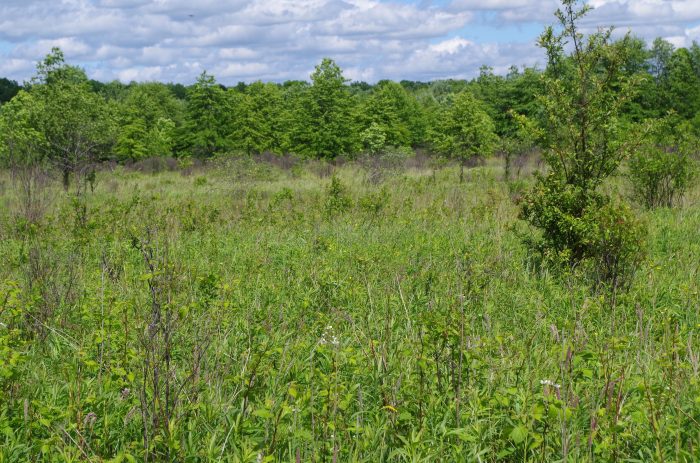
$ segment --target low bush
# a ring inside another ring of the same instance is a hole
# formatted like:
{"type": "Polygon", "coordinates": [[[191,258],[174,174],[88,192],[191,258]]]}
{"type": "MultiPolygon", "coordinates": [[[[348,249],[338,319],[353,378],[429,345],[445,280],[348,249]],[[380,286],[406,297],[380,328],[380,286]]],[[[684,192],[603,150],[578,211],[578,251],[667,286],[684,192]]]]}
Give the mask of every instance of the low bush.
{"type": "Polygon", "coordinates": [[[690,131],[682,126],[670,133],[668,128],[664,127],[659,132],[651,135],[630,158],[629,167],[629,177],[631,182],[633,195],[638,202],[648,208],[671,207],[681,198],[692,182],[695,176],[695,164],[691,156],[694,144],[690,131]]]}
{"type": "Polygon", "coordinates": [[[541,231],[539,237],[527,239],[527,244],[535,251],[540,261],[557,266],[581,267],[586,269],[596,288],[606,286],[614,290],[628,286],[643,256],[643,244],[644,228],[626,204],[613,205],[609,198],[600,193],[588,191],[562,181],[554,175],[538,178],[536,186],[523,200],[521,217],[541,231]]]}

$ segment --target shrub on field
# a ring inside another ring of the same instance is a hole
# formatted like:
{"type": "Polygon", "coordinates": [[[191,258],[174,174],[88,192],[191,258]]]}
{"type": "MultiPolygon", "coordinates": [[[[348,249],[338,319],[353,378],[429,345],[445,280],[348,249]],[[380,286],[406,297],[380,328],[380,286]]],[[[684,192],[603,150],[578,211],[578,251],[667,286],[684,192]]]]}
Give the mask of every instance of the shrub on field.
{"type": "Polygon", "coordinates": [[[384,148],[378,153],[365,156],[358,161],[366,170],[366,181],[370,184],[377,184],[381,183],[393,174],[400,172],[405,169],[406,162],[413,154],[413,150],[409,147],[396,147],[390,146],[384,148]]]}
{"type": "Polygon", "coordinates": [[[594,281],[596,285],[608,285],[614,290],[628,288],[637,269],[640,265],[645,255],[644,241],[645,229],[643,225],[635,216],[630,207],[624,204],[607,204],[603,207],[589,212],[588,220],[594,225],[590,250],[594,281]]]}
{"type": "Polygon", "coordinates": [[[330,217],[348,210],[352,207],[352,200],[346,186],[342,184],[342,183],[338,177],[334,175],[331,179],[331,182],[327,190],[327,195],[325,209],[326,214],[330,217]]]}
{"type": "Polygon", "coordinates": [[[363,196],[358,202],[359,207],[371,218],[378,217],[387,206],[389,202],[390,196],[389,192],[385,186],[378,191],[371,192],[363,196]]]}
{"type": "Polygon", "coordinates": [[[574,185],[562,182],[553,175],[540,178],[536,186],[524,200],[521,216],[542,231],[538,239],[529,241],[530,246],[538,250],[544,261],[551,264],[572,266],[579,265],[585,267],[597,287],[606,284],[614,290],[627,288],[644,254],[643,241],[645,229],[629,207],[623,204],[615,205],[602,193],[592,193],[574,185]]]}
{"type": "Polygon", "coordinates": [[[670,134],[667,127],[658,130],[662,132],[654,134],[631,156],[629,166],[629,176],[632,186],[633,195],[636,200],[647,208],[670,207],[681,198],[695,177],[695,164],[691,157],[694,144],[685,127],[680,127],[670,134]]]}
{"type": "Polygon", "coordinates": [[[611,198],[601,191],[602,184],[618,169],[621,162],[629,156],[632,139],[621,131],[620,113],[623,103],[634,94],[639,86],[638,78],[624,74],[624,64],[629,57],[631,39],[629,35],[618,41],[612,41],[612,29],[601,29],[585,38],[579,30],[578,22],[591,8],[584,3],[580,9],[576,0],[563,0],[563,9],[556,12],[561,26],[558,33],[553,27],[548,27],[539,42],[549,56],[549,65],[543,76],[544,93],[539,96],[545,118],[537,124],[523,123],[519,124],[532,140],[540,140],[544,148],[543,155],[549,173],[536,176],[534,188],[527,194],[522,203],[521,217],[541,231],[541,238],[529,241],[545,260],[555,259],[572,267],[592,264],[597,284],[607,283],[614,291],[622,286],[621,281],[629,281],[642,254],[641,239],[643,229],[626,206],[611,206],[611,198]],[[574,44],[570,55],[565,55],[562,43],[574,44]]]}

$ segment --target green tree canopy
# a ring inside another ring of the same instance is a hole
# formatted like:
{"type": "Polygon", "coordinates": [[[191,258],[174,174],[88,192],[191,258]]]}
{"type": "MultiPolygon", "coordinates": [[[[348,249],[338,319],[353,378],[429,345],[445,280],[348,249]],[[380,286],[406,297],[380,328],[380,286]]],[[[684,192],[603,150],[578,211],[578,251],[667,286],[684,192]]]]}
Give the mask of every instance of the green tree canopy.
{"type": "Polygon", "coordinates": [[[463,161],[473,157],[487,157],[493,154],[498,140],[493,122],[485,110],[483,105],[468,89],[456,95],[453,102],[449,107],[442,110],[438,117],[436,126],[432,135],[433,143],[437,151],[456,159],[463,161]]]}
{"type": "Polygon", "coordinates": [[[693,66],[693,61],[691,53],[686,48],[679,48],[673,54],[668,63],[668,100],[672,108],[684,119],[691,119],[697,115],[700,110],[700,78],[696,73],[693,66]]]}
{"type": "Polygon", "coordinates": [[[232,136],[234,147],[248,154],[268,152],[280,153],[284,150],[285,122],[285,117],[283,105],[283,94],[278,85],[271,83],[256,82],[246,86],[241,90],[230,90],[233,102],[235,123],[232,136]]]}
{"type": "Polygon", "coordinates": [[[364,103],[361,113],[365,128],[375,124],[381,129],[385,136],[385,145],[396,146],[410,146],[418,144],[423,140],[425,129],[425,123],[422,110],[416,98],[405,90],[400,84],[390,81],[380,81],[374,88],[374,90],[364,103]]]}
{"type": "Polygon", "coordinates": [[[46,157],[63,172],[64,187],[68,187],[71,174],[84,175],[92,163],[104,158],[109,154],[115,135],[114,118],[110,108],[102,97],[92,91],[88,80],[83,70],[66,64],[60,49],[54,48],[50,54],[38,64],[36,76],[32,80],[28,91],[37,103],[30,107],[38,112],[31,117],[35,130],[42,134],[45,140],[46,157]]]}
{"type": "Polygon", "coordinates": [[[215,78],[204,71],[199,77],[194,85],[188,90],[184,122],[180,134],[180,150],[198,157],[207,157],[223,151],[229,147],[230,135],[232,129],[231,118],[232,113],[229,99],[223,88],[217,84],[215,78]]]}
{"type": "Polygon", "coordinates": [[[298,139],[301,143],[296,148],[301,152],[315,157],[331,159],[341,155],[349,155],[357,152],[358,142],[352,114],[353,103],[341,69],[334,61],[328,58],[324,58],[311,75],[311,85],[305,95],[299,115],[303,119],[296,124],[299,135],[298,139]]]}

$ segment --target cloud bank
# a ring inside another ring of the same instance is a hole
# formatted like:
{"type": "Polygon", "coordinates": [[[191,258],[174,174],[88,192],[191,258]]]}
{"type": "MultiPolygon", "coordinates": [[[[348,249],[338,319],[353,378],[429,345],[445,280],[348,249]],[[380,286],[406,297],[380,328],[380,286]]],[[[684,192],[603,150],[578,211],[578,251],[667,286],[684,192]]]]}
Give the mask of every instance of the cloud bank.
{"type": "MultiPolygon", "coordinates": [[[[234,84],[239,81],[305,79],[323,56],[332,57],[341,65],[350,79],[372,82],[383,78],[426,80],[441,78],[467,78],[476,75],[481,65],[489,65],[501,73],[511,65],[541,65],[545,61],[535,45],[536,35],[543,25],[552,22],[557,3],[553,0],[450,0],[445,1],[353,0],[56,0],[3,0],[0,6],[0,74],[23,82],[33,74],[36,63],[54,46],[61,46],[70,63],[82,65],[91,77],[100,80],[142,81],[155,80],[191,83],[205,68],[224,84],[234,84]]],[[[590,0],[595,9],[585,23],[591,27],[597,24],[614,25],[620,30],[632,29],[635,34],[649,40],[661,35],[680,47],[700,39],[700,9],[697,0],[590,0]]]]}

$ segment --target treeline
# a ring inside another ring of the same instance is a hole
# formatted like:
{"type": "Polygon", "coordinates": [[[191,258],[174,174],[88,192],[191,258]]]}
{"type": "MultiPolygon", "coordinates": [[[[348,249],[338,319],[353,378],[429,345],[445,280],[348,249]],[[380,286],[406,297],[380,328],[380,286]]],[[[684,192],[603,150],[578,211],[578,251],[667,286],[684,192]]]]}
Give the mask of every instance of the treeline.
{"type": "MultiPolygon", "coordinates": [[[[38,66],[36,75],[22,87],[6,79],[0,80],[0,131],[3,159],[12,163],[50,159],[60,166],[66,177],[85,162],[110,160],[126,163],[154,156],[168,156],[205,158],[222,154],[290,153],[307,157],[331,159],[339,156],[350,157],[363,153],[379,153],[390,148],[423,147],[440,154],[460,159],[521,150],[537,141],[524,135],[521,115],[531,121],[546,118],[536,97],[542,93],[542,75],[546,70],[513,67],[506,76],[495,75],[491,68],[483,67],[478,78],[471,80],[442,80],[428,83],[384,80],[372,85],[362,82],[349,83],[334,60],[324,59],[310,76],[310,81],[288,81],[281,84],[257,82],[226,88],[205,72],[189,88],[180,84],[100,82],[88,79],[84,71],[66,63],[60,49],[55,49],[38,66]]],[[[691,132],[700,133],[700,47],[696,42],[689,48],[677,48],[660,38],[650,46],[639,38],[618,42],[626,47],[623,73],[638,77],[640,90],[624,105],[624,120],[631,123],[669,115],[686,124],[691,132]]]]}

